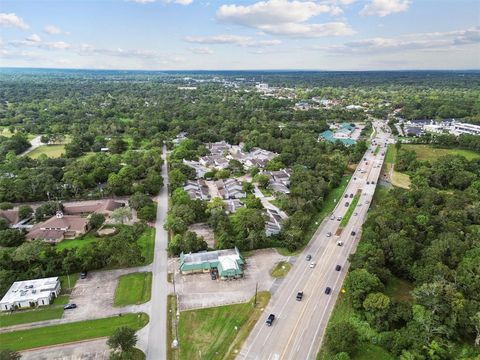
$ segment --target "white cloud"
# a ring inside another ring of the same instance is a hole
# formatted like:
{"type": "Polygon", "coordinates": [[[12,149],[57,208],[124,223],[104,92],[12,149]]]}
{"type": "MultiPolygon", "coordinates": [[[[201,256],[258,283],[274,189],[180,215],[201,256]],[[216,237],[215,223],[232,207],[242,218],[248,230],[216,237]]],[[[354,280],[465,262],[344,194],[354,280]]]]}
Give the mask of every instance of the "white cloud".
{"type": "Polygon", "coordinates": [[[410,0],[372,0],[372,2],[366,5],[360,12],[361,15],[366,16],[378,16],[383,17],[395,13],[407,11],[409,7],[411,2],[410,0]]]}
{"type": "Polygon", "coordinates": [[[256,40],[251,37],[244,36],[228,35],[218,35],[214,36],[187,36],[184,40],[191,43],[212,44],[229,44],[236,45],[244,47],[261,47],[272,46],[281,44],[281,40],[256,40]]]}
{"type": "Polygon", "coordinates": [[[46,25],[43,29],[44,32],[48,34],[53,35],[61,34],[62,32],[63,31],[59,28],[53,25],[46,25]]]}
{"type": "Polygon", "coordinates": [[[189,50],[194,53],[197,54],[204,55],[208,55],[213,54],[213,50],[207,47],[199,47],[195,48],[190,48],[189,50]]]}
{"type": "Polygon", "coordinates": [[[307,21],[320,14],[339,15],[344,11],[337,4],[344,5],[351,2],[351,0],[330,1],[330,3],[321,3],[310,1],[267,0],[258,2],[248,6],[240,5],[222,5],[217,12],[217,18],[222,21],[257,29],[269,34],[300,37],[310,37],[333,36],[351,35],[355,32],[346,24],[342,22],[316,23],[307,23],[307,21]]]}
{"type": "Polygon", "coordinates": [[[0,26],[7,27],[15,27],[23,30],[27,30],[29,27],[24,21],[23,19],[19,17],[14,13],[0,13],[0,26]]]}
{"type": "Polygon", "coordinates": [[[130,0],[130,1],[141,4],[146,4],[155,2],[157,0],[130,0]]]}
{"type": "Polygon", "coordinates": [[[39,35],[35,34],[32,34],[32,35],[26,38],[25,40],[30,42],[37,43],[41,42],[42,41],[39,35]]]}
{"type": "Polygon", "coordinates": [[[444,50],[453,49],[463,45],[480,44],[480,27],[474,27],[470,29],[447,32],[421,33],[404,35],[394,38],[386,38],[378,37],[349,42],[339,46],[333,46],[326,48],[318,48],[316,49],[347,53],[370,54],[381,52],[402,52],[412,50],[419,50],[423,51],[432,50],[444,50]]]}

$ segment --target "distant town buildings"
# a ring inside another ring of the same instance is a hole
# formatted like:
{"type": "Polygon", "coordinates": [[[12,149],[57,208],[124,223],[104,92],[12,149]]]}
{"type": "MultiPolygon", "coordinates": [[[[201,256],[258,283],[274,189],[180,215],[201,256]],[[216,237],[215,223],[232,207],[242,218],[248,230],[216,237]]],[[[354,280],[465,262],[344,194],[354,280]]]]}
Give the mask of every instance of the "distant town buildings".
{"type": "Polygon", "coordinates": [[[49,305],[53,300],[53,299],[59,295],[61,288],[60,282],[58,277],[51,277],[49,278],[21,281],[14,282],[3,298],[0,301],[0,311],[9,311],[17,309],[31,308],[32,307],[49,305]]]}
{"type": "Polygon", "coordinates": [[[450,134],[457,136],[464,134],[475,135],[480,135],[480,125],[476,125],[468,123],[464,123],[451,119],[436,120],[430,119],[416,119],[412,120],[400,120],[400,122],[403,126],[405,135],[418,137],[427,134],[425,133],[450,134]]]}

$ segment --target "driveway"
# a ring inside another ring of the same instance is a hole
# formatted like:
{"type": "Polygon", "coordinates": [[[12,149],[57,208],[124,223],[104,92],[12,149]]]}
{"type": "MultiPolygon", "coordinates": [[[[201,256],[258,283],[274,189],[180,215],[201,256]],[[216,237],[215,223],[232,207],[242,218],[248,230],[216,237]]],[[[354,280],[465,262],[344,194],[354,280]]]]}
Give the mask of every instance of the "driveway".
{"type": "Polygon", "coordinates": [[[42,136],[38,136],[29,141],[31,145],[31,147],[29,148],[19,155],[19,156],[23,156],[27,154],[40,146],[44,144],[40,141],[41,137],[42,136]]]}
{"type": "Polygon", "coordinates": [[[276,262],[288,259],[281,255],[274,249],[262,249],[254,252],[254,255],[250,256],[246,259],[246,263],[244,278],[233,280],[211,280],[209,273],[205,273],[182,275],[178,272],[178,258],[171,262],[172,271],[175,266],[175,272],[176,290],[179,297],[179,306],[180,310],[218,306],[223,305],[248,301],[255,293],[256,284],[258,283],[258,291],[269,290],[273,284],[275,279],[270,276],[270,271],[276,262]]]}
{"type": "Polygon", "coordinates": [[[65,345],[56,346],[21,352],[22,360],[107,360],[109,357],[109,351],[106,343],[106,339],[99,339],[97,340],[81,342],[65,345]]]}

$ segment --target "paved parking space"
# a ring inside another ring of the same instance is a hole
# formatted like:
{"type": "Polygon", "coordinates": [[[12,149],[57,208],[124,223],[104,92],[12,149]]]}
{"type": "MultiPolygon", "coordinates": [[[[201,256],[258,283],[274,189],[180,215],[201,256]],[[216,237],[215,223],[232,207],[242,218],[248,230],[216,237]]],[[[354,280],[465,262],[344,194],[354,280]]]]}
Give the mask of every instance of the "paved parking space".
{"type": "Polygon", "coordinates": [[[144,268],[129,268],[116,270],[89,272],[87,278],[78,280],[70,297],[70,303],[75,303],[78,307],[75,309],[65,310],[64,314],[62,318],[69,321],[78,321],[82,320],[108,317],[122,312],[135,309],[123,308],[117,308],[113,306],[115,290],[118,283],[118,278],[122,275],[134,272],[140,271],[144,268]]]}
{"type": "Polygon", "coordinates": [[[109,358],[109,351],[106,342],[106,338],[97,340],[82,342],[66,345],[57,346],[22,352],[22,360],[105,360],[109,358]]]}
{"type": "Polygon", "coordinates": [[[184,275],[178,274],[178,261],[172,262],[171,266],[175,266],[176,272],[175,280],[176,282],[176,290],[179,297],[179,306],[181,310],[196,308],[218,306],[233,303],[248,301],[255,293],[256,284],[258,283],[258,291],[269,290],[274,282],[274,280],[270,275],[270,271],[276,262],[288,259],[281,255],[274,249],[255,250],[254,255],[250,256],[246,259],[246,263],[244,278],[233,280],[211,280],[210,275],[206,273],[184,275]]]}

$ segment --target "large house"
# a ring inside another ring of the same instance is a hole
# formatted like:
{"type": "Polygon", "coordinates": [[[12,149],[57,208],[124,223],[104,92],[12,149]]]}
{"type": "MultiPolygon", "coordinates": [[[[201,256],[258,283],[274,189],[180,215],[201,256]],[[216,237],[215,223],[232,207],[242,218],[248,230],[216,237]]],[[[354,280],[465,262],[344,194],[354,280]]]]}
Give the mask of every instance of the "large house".
{"type": "Polygon", "coordinates": [[[184,185],[184,189],[189,195],[192,200],[210,200],[211,196],[210,196],[208,187],[206,184],[205,180],[200,179],[195,181],[188,180],[185,186],[184,185]]]}
{"type": "Polygon", "coordinates": [[[26,236],[27,239],[34,240],[36,239],[54,243],[57,243],[67,238],[74,238],[84,234],[88,231],[88,219],[77,215],[66,215],[61,211],[57,211],[56,215],[45,221],[46,222],[39,223],[33,226],[26,236]]]}
{"type": "Polygon", "coordinates": [[[290,193],[289,187],[290,183],[291,169],[282,169],[277,171],[266,171],[263,173],[269,177],[269,188],[276,192],[286,194],[290,193]]]}
{"type": "Polygon", "coordinates": [[[93,213],[98,213],[103,215],[108,216],[115,210],[126,205],[122,202],[118,202],[111,199],[101,201],[92,201],[76,203],[65,203],[63,206],[63,213],[66,215],[85,215],[93,213]]]}
{"type": "Polygon", "coordinates": [[[218,190],[219,195],[224,199],[238,199],[246,197],[246,193],[243,189],[242,183],[239,180],[232,178],[228,179],[215,181],[215,184],[218,190]]]}
{"type": "Polygon", "coordinates": [[[58,277],[47,278],[14,282],[3,298],[0,301],[0,311],[9,311],[18,309],[49,305],[55,297],[59,295],[61,288],[60,282],[58,277]]]}

